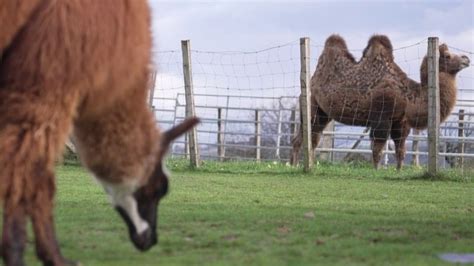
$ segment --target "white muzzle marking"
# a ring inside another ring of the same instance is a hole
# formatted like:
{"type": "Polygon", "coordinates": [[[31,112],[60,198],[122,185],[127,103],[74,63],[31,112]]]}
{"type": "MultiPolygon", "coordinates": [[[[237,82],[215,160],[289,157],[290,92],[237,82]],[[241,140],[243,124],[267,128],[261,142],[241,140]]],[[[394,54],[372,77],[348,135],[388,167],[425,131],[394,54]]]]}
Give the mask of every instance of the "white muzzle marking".
{"type": "Polygon", "coordinates": [[[101,182],[109,196],[112,204],[115,206],[121,207],[127,214],[134,225],[137,233],[141,234],[149,228],[149,224],[141,217],[138,211],[137,201],[133,196],[133,194],[137,189],[135,184],[122,184],[118,185],[105,183],[101,181],[101,182]]]}
{"type": "Polygon", "coordinates": [[[117,199],[115,199],[115,205],[119,206],[125,210],[135,227],[138,234],[141,234],[146,231],[149,227],[148,223],[144,220],[143,220],[139,214],[137,205],[137,201],[135,199],[132,195],[127,195],[127,196],[117,199]]]}

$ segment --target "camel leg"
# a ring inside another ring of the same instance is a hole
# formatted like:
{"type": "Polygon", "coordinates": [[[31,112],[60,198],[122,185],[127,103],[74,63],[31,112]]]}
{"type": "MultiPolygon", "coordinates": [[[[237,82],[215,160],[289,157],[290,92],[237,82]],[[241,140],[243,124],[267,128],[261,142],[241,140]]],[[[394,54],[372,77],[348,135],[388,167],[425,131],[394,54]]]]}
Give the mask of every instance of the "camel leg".
{"type": "Polygon", "coordinates": [[[298,157],[301,147],[303,139],[301,126],[297,134],[292,140],[292,146],[293,146],[290,159],[290,164],[294,166],[296,166],[298,163],[298,157]]]}
{"type": "Polygon", "coordinates": [[[25,208],[22,204],[11,204],[10,202],[6,202],[4,206],[3,235],[2,236],[2,255],[4,262],[6,266],[20,266],[24,265],[23,259],[23,255],[26,239],[26,226],[27,216],[25,208]]]}
{"type": "MultiPolygon", "coordinates": [[[[314,157],[314,151],[318,145],[321,137],[321,133],[327,125],[331,120],[328,116],[322,109],[318,107],[318,105],[313,104],[312,106],[311,113],[312,117],[311,122],[311,128],[312,154],[314,157]]],[[[290,163],[293,165],[297,165],[299,152],[303,141],[303,129],[301,125],[299,131],[292,141],[293,146],[292,155],[291,153],[290,163]]],[[[300,125],[303,123],[301,115],[300,117],[300,125]]]]}
{"type": "Polygon", "coordinates": [[[405,156],[406,150],[405,144],[407,136],[409,135],[410,129],[406,123],[394,123],[392,126],[391,133],[391,137],[395,144],[396,157],[397,161],[397,170],[400,171],[403,165],[404,160],[405,156]]]}
{"type": "Polygon", "coordinates": [[[387,141],[389,135],[390,127],[391,126],[379,126],[381,127],[373,128],[371,130],[370,135],[372,142],[372,150],[373,164],[376,170],[379,168],[379,163],[382,156],[382,151],[387,141]]]}

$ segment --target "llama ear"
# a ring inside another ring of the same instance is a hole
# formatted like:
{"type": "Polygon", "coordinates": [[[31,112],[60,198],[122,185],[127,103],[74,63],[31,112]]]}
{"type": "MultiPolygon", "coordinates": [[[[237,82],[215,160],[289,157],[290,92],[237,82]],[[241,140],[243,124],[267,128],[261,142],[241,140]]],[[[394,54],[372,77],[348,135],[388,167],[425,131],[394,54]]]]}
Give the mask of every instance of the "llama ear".
{"type": "Polygon", "coordinates": [[[190,118],[184,120],[184,121],[163,133],[162,144],[165,149],[163,150],[166,150],[170,143],[177,138],[192,128],[200,122],[199,118],[195,117],[190,118]]]}

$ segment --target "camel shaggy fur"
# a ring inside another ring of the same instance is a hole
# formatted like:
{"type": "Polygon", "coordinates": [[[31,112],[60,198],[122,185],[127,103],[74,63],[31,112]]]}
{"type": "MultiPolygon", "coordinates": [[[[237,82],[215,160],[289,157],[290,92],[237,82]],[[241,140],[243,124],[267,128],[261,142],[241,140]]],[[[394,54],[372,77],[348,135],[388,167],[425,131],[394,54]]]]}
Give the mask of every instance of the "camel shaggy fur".
{"type": "MultiPolygon", "coordinates": [[[[392,44],[386,36],[380,35],[375,35],[370,38],[360,61],[357,62],[349,51],[343,38],[337,35],[332,35],[326,40],[324,50],[319,58],[316,70],[311,80],[312,106],[311,110],[312,126],[312,139],[313,149],[317,147],[322,131],[332,119],[348,125],[371,127],[370,136],[372,143],[373,159],[374,167],[378,167],[384,145],[389,137],[395,142],[397,169],[401,169],[405,155],[405,142],[411,128],[423,129],[427,127],[428,119],[427,56],[423,59],[420,71],[421,84],[409,78],[394,61],[392,44]]],[[[469,57],[452,54],[445,43],[439,46],[440,55],[439,64],[440,101],[441,105],[440,113],[441,121],[445,120],[451,112],[456,100],[456,74],[464,68],[469,66],[469,57]]],[[[292,163],[296,163],[302,140],[302,130],[293,140],[292,163]]]]}
{"type": "Polygon", "coordinates": [[[44,265],[60,265],[73,264],[62,256],[55,234],[53,219],[53,202],[55,191],[54,164],[61,154],[66,139],[72,131],[83,162],[103,185],[117,211],[127,224],[131,240],[139,250],[146,250],[157,242],[156,228],[157,208],[159,201],[166,193],[168,185],[167,174],[162,164],[163,158],[171,141],[195,125],[199,120],[192,118],[166,132],[160,132],[155,126],[154,116],[146,104],[151,42],[149,8],[146,0],[70,0],[66,1],[44,0],[24,0],[20,1],[0,0],[0,198],[3,204],[3,227],[1,247],[1,254],[6,265],[23,265],[23,255],[26,239],[26,219],[31,218],[35,236],[36,252],[44,265]]]}

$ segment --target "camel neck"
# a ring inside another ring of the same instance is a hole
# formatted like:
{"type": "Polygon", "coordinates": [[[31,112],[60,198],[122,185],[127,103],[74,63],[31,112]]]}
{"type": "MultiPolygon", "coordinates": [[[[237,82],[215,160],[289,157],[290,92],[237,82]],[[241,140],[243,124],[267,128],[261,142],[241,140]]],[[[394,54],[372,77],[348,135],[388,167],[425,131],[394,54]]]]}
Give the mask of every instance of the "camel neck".
{"type": "MultiPolygon", "coordinates": [[[[406,110],[408,119],[411,126],[415,128],[423,129],[427,127],[428,117],[428,92],[427,75],[421,74],[422,83],[413,82],[410,84],[411,90],[413,94],[410,98],[411,100],[406,110]]],[[[441,122],[446,120],[454,107],[456,100],[456,86],[455,75],[449,74],[442,71],[439,75],[440,105],[440,118],[441,122]]]]}

